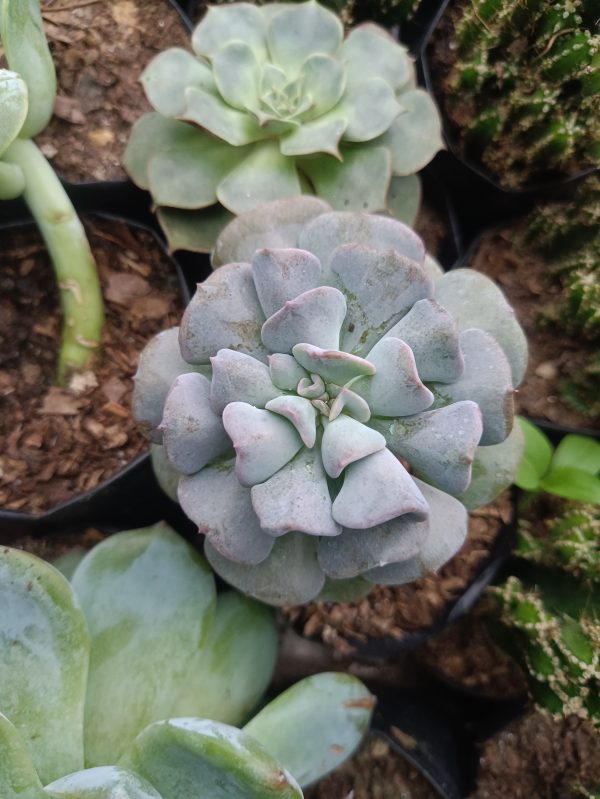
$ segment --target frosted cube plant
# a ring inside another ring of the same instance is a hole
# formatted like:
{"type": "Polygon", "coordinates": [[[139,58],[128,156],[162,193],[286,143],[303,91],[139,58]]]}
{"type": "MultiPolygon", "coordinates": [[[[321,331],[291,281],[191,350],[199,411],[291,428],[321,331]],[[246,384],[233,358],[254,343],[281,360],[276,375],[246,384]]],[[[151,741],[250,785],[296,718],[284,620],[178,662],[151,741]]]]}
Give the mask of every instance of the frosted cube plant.
{"type": "Polygon", "coordinates": [[[524,335],[500,290],[487,277],[466,268],[443,275],[426,256],[421,239],[406,226],[388,217],[333,211],[319,199],[305,197],[275,202],[238,217],[219,237],[212,262],[219,267],[196,291],[179,328],[159,334],[143,352],[136,380],[134,413],[162,444],[171,466],[180,473],[177,496],[185,512],[206,536],[205,552],[214,569],[229,583],[270,604],[290,604],[366,590],[374,583],[402,584],[440,567],[462,546],[467,530],[466,505],[483,504],[510,483],[519,461],[521,441],[513,426],[513,388],[521,379],[527,362],[524,335]]]}

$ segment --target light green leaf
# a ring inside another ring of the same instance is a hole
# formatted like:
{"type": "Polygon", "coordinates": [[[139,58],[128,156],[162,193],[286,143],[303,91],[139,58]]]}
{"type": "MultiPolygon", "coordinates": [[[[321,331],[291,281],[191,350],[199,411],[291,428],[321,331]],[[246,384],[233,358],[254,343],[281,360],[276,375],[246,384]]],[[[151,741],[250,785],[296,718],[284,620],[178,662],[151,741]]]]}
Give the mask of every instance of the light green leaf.
{"type": "Polygon", "coordinates": [[[218,89],[223,98],[233,107],[243,111],[255,111],[259,104],[258,96],[260,71],[258,62],[252,48],[243,41],[236,41],[226,45],[216,52],[212,60],[213,72],[218,89]]]}
{"type": "Polygon", "coordinates": [[[592,438],[581,435],[572,434],[564,437],[560,442],[557,447],[552,460],[552,468],[569,467],[574,467],[593,475],[597,475],[600,469],[600,443],[592,438]]]}
{"type": "Polygon", "coordinates": [[[189,666],[208,630],[214,612],[215,590],[213,578],[203,558],[163,523],[153,527],[114,535],[101,543],[88,553],[75,572],[72,583],[82,605],[91,634],[91,652],[85,718],[85,750],[87,767],[115,763],[134,738],[147,724],[170,716],[189,666]]]}
{"type": "Polygon", "coordinates": [[[518,421],[524,436],[524,453],[514,482],[519,488],[529,491],[537,491],[541,479],[548,469],[551,462],[553,451],[552,445],[546,435],[536,426],[523,418],[519,416],[518,421]]]}
{"type": "Polygon", "coordinates": [[[196,124],[233,146],[240,146],[255,142],[267,137],[269,133],[265,128],[261,128],[255,118],[249,114],[238,110],[228,105],[218,96],[200,88],[191,87],[186,90],[186,109],[179,115],[179,119],[196,124]]]}
{"type": "Polygon", "coordinates": [[[186,91],[188,87],[195,87],[207,90],[214,89],[214,80],[209,66],[182,48],[176,47],[163,51],[153,58],[141,75],[140,79],[148,99],[154,109],[164,116],[174,118],[184,113],[186,106],[186,91]]]}
{"type": "Polygon", "coordinates": [[[249,155],[222,180],[217,189],[218,198],[222,205],[234,213],[239,214],[271,201],[300,195],[301,190],[294,160],[283,156],[275,140],[255,145],[249,155]]]}
{"type": "Polygon", "coordinates": [[[539,488],[549,493],[568,499],[591,503],[600,504],[600,479],[586,471],[573,467],[560,467],[556,469],[553,464],[551,470],[539,481],[539,488]]]}
{"type": "Polygon", "coordinates": [[[180,718],[153,724],[140,733],[120,764],[140,775],[156,788],[163,799],[265,799],[302,799],[302,794],[296,783],[260,744],[240,730],[217,722],[190,718],[180,718]]]}
{"type": "Polygon", "coordinates": [[[166,454],[164,446],[157,444],[151,444],[150,451],[152,468],[158,484],[165,493],[173,502],[177,502],[177,487],[179,482],[180,474],[171,464],[166,454]]]}
{"type": "Polygon", "coordinates": [[[315,193],[337,210],[374,212],[385,208],[391,176],[391,161],[389,152],[384,148],[365,147],[354,149],[342,148],[342,163],[327,155],[309,156],[300,160],[297,165],[308,177],[315,189],[315,193]]]}
{"type": "Polygon", "coordinates": [[[281,5],[281,9],[272,16],[267,29],[267,38],[270,55],[274,63],[279,65],[289,74],[299,69],[309,56],[317,53],[332,55],[337,53],[342,43],[343,35],[343,27],[337,16],[316,2],[306,2],[298,4],[281,5]]]}
{"type": "Polygon", "coordinates": [[[204,253],[210,252],[214,246],[217,238],[221,232],[234,217],[231,213],[220,205],[216,204],[205,209],[189,211],[166,207],[158,207],[157,212],[158,219],[167,239],[170,252],[182,250],[204,253]]]}
{"type": "Polygon", "coordinates": [[[304,112],[301,117],[304,121],[320,117],[334,107],[342,97],[346,83],[344,70],[339,61],[320,53],[315,53],[309,57],[303,65],[301,71],[301,76],[304,95],[311,97],[312,103],[308,111],[304,112]]]}
{"type": "Polygon", "coordinates": [[[0,155],[5,151],[21,130],[27,115],[28,107],[28,98],[27,87],[23,79],[17,73],[6,70],[0,69],[0,155]]]}
{"type": "Polygon", "coordinates": [[[346,123],[343,119],[332,116],[325,116],[324,118],[305,123],[280,138],[280,149],[283,155],[287,156],[306,155],[317,153],[326,153],[340,159],[338,145],[346,127],[346,123]]]}
{"type": "Polygon", "coordinates": [[[350,675],[339,673],[322,673],[305,679],[297,683],[275,699],[247,724],[244,730],[264,745],[296,778],[302,787],[309,785],[339,766],[356,750],[369,726],[375,699],[361,681],[350,675]]]}
{"type": "Polygon", "coordinates": [[[335,580],[327,578],[324,586],[315,601],[324,602],[356,602],[363,598],[373,589],[373,585],[361,577],[345,580],[335,580]]]}
{"type": "Polygon", "coordinates": [[[150,784],[134,773],[115,766],[104,766],[80,771],[64,777],[45,787],[45,792],[56,799],[163,799],[160,795],[150,784]]]}
{"type": "Polygon", "coordinates": [[[469,487],[459,498],[464,505],[470,510],[480,507],[492,501],[515,480],[515,476],[521,460],[524,449],[524,435],[520,424],[514,424],[510,435],[502,443],[495,445],[478,447],[473,461],[471,481],[469,487]]]}
{"type": "Polygon", "coordinates": [[[89,638],[84,618],[70,585],[56,569],[29,553],[6,547],[0,550],[0,691],[0,710],[16,727],[28,748],[43,784],[83,766],[83,712],[89,648],[89,638]]]}
{"type": "Polygon", "coordinates": [[[349,79],[356,83],[374,77],[379,77],[386,81],[396,92],[412,82],[414,69],[411,60],[405,47],[397,42],[384,29],[371,23],[366,23],[355,28],[350,32],[343,45],[343,57],[346,64],[346,69],[349,79]]]}
{"type": "Polygon", "coordinates": [[[29,106],[27,116],[19,134],[21,138],[32,138],[44,130],[52,116],[56,94],[56,74],[44,32],[39,0],[2,0],[0,22],[2,42],[9,68],[21,75],[27,85],[29,101],[29,106]]]}
{"type": "Polygon", "coordinates": [[[377,143],[388,147],[392,154],[392,167],[394,175],[409,175],[423,168],[444,145],[441,136],[441,118],[433,100],[427,92],[421,89],[414,89],[401,95],[399,101],[403,109],[377,143]]]}
{"type": "Polygon", "coordinates": [[[26,183],[24,174],[20,166],[15,164],[2,162],[0,160],[0,200],[10,200],[19,197],[24,191],[26,187],[26,183]]]}
{"type": "Polygon", "coordinates": [[[271,680],[278,652],[278,635],[274,615],[267,607],[232,591],[218,594],[216,615],[208,637],[202,648],[189,664],[188,675],[182,683],[182,689],[172,712],[173,717],[186,715],[212,719],[229,724],[238,725],[247,719],[250,713],[257,705],[271,680]]]}
{"type": "Polygon", "coordinates": [[[73,573],[87,552],[82,546],[75,546],[53,560],[51,564],[66,577],[66,579],[71,580],[73,573]]]}
{"type": "Polygon", "coordinates": [[[47,799],[47,795],[42,789],[42,785],[25,744],[14,725],[5,716],[0,713],[0,796],[4,799],[47,799]]]}
{"type": "Polygon", "coordinates": [[[408,175],[404,176],[392,176],[387,198],[386,208],[393,217],[412,227],[417,217],[421,203],[421,182],[417,175],[408,175]]]}
{"type": "Polygon", "coordinates": [[[201,56],[212,57],[216,51],[230,41],[243,41],[253,49],[259,61],[263,62],[266,58],[265,30],[266,24],[262,9],[250,3],[241,2],[223,6],[209,6],[202,20],[194,31],[192,38],[192,45],[195,52],[201,56]]]}
{"type": "Polygon", "coordinates": [[[390,85],[380,78],[376,77],[348,86],[342,100],[332,112],[348,122],[344,136],[344,141],[359,142],[372,141],[389,129],[397,115],[402,112],[403,106],[399,104],[390,85]]]}

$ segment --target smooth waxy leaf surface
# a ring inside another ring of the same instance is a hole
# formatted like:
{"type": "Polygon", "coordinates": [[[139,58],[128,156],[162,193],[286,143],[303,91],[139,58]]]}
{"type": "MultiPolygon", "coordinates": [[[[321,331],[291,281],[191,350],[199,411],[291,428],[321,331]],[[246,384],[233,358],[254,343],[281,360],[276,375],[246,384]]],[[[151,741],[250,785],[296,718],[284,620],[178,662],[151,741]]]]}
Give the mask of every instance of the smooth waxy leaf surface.
{"type": "Polygon", "coordinates": [[[46,793],[55,799],[162,799],[159,793],[145,780],[131,772],[115,766],[105,766],[85,770],[74,773],[57,780],[45,788],[46,793]]]}
{"type": "Polygon", "coordinates": [[[47,795],[43,792],[41,783],[24,741],[15,727],[5,716],[0,713],[0,795],[5,799],[46,799],[47,795]]]}
{"type": "Polygon", "coordinates": [[[28,104],[27,87],[23,79],[17,73],[0,69],[0,156],[18,135],[23,125],[27,112],[28,104]]]}

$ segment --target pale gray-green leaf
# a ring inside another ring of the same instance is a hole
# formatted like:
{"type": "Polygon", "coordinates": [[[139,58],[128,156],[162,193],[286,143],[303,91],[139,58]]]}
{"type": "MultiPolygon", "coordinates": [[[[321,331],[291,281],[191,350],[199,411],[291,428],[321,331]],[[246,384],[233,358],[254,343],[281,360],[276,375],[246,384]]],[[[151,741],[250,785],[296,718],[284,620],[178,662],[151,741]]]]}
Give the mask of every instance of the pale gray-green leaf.
{"type": "Polygon", "coordinates": [[[19,165],[0,161],[0,200],[11,200],[21,196],[25,190],[26,186],[26,180],[23,171],[19,165]]]}
{"type": "Polygon", "coordinates": [[[405,47],[397,42],[386,30],[372,23],[364,23],[351,30],[343,45],[342,52],[342,57],[346,65],[346,71],[348,76],[354,83],[375,77],[383,78],[396,92],[409,84],[413,78],[413,68],[411,60],[405,47]]]}
{"type": "Polygon", "coordinates": [[[364,142],[374,140],[390,128],[394,121],[403,111],[404,94],[401,101],[402,105],[398,102],[391,86],[384,79],[377,77],[366,79],[364,78],[359,82],[349,84],[342,100],[333,113],[345,120],[347,124],[343,139],[349,142],[364,142]]]}
{"type": "Polygon", "coordinates": [[[281,5],[281,10],[273,15],[267,27],[267,38],[270,55],[273,61],[287,72],[297,71],[307,58],[315,53],[322,53],[328,55],[335,55],[341,46],[343,37],[343,27],[338,17],[315,1],[297,4],[281,5]]]}
{"type": "Polygon", "coordinates": [[[173,467],[168,458],[163,445],[157,444],[152,444],[150,448],[151,464],[154,475],[160,487],[169,498],[175,502],[178,502],[177,491],[180,475],[178,471],[173,467]]]}
{"type": "Polygon", "coordinates": [[[240,401],[263,409],[270,400],[281,395],[281,391],[272,384],[269,368],[263,362],[243,353],[228,349],[221,349],[211,360],[213,374],[210,386],[210,398],[211,406],[215,413],[221,415],[228,404],[235,401],[240,401]]]}
{"type": "Polygon", "coordinates": [[[320,117],[325,114],[337,104],[343,95],[346,82],[344,69],[340,62],[330,56],[315,52],[309,56],[302,66],[300,73],[304,93],[312,98],[312,104],[308,111],[304,112],[301,118],[305,121],[320,117]]]}
{"type": "Polygon", "coordinates": [[[431,95],[422,89],[413,89],[402,94],[399,100],[402,109],[382,136],[377,140],[378,144],[388,147],[392,155],[392,170],[395,175],[410,175],[422,169],[444,145],[441,134],[441,119],[431,95]]]}
{"type": "Polygon", "coordinates": [[[45,788],[46,794],[50,794],[55,799],[162,799],[161,795],[145,780],[132,772],[116,766],[106,766],[88,769],[74,773],[57,780],[45,788]]]}
{"type": "Polygon", "coordinates": [[[493,500],[514,481],[522,456],[524,448],[524,437],[520,424],[514,424],[511,432],[507,438],[499,444],[490,446],[481,446],[476,449],[472,466],[471,481],[467,490],[458,497],[464,505],[470,510],[487,504],[493,500]]]}
{"type": "Polygon", "coordinates": [[[421,182],[417,175],[397,176],[393,175],[390,182],[385,208],[394,218],[410,226],[413,226],[420,210],[422,193],[421,182]]]}
{"type": "Polygon", "coordinates": [[[162,116],[174,118],[184,113],[186,106],[186,88],[191,87],[196,87],[208,90],[214,89],[214,80],[209,66],[181,47],[173,47],[161,52],[152,59],[141,75],[140,80],[150,103],[162,116]]]}
{"type": "Polygon", "coordinates": [[[228,104],[242,111],[252,111],[258,107],[259,75],[259,64],[252,48],[243,41],[233,41],[218,49],[212,57],[212,65],[215,81],[219,91],[228,104]]]}
{"type": "Polygon", "coordinates": [[[186,103],[184,111],[177,117],[182,120],[193,123],[208,131],[218,138],[235,147],[250,144],[266,137],[267,133],[250,114],[235,109],[228,105],[219,96],[201,88],[188,87],[185,96],[186,103]]]}
{"type": "Polygon", "coordinates": [[[321,443],[321,454],[325,470],[330,477],[337,478],[348,465],[384,448],[386,444],[385,437],[376,431],[345,414],[341,414],[326,426],[321,443]]]}
{"type": "Polygon", "coordinates": [[[8,70],[0,69],[0,156],[18,135],[24,124],[28,109],[28,100],[27,87],[24,80],[16,73],[8,70]]]}
{"type": "Polygon", "coordinates": [[[342,293],[335,288],[328,286],[322,286],[305,292],[294,299],[289,301],[278,311],[267,319],[262,328],[261,335],[265,346],[272,352],[291,353],[294,346],[299,342],[307,342],[323,349],[332,350],[339,350],[340,330],[346,314],[347,305],[342,293]]]}
{"type": "Polygon", "coordinates": [[[293,248],[279,249],[263,248],[255,252],[252,258],[252,269],[254,282],[261,305],[266,316],[270,316],[281,308],[288,301],[294,299],[304,292],[319,286],[321,274],[321,267],[317,257],[305,251],[293,248]]]}
{"type": "Polygon", "coordinates": [[[205,209],[189,211],[165,207],[158,207],[157,214],[160,224],[167,239],[170,252],[182,250],[204,253],[209,253],[214,246],[218,236],[233,218],[231,213],[218,204],[205,209]]]}
{"type": "Polygon", "coordinates": [[[280,140],[280,150],[284,156],[301,156],[316,153],[324,153],[340,159],[339,143],[348,123],[344,119],[330,115],[304,123],[282,136],[280,140]]]}
{"type": "Polygon", "coordinates": [[[41,789],[43,788],[24,741],[15,726],[0,712],[0,794],[3,799],[47,799],[47,794],[41,789]]]}
{"type": "Polygon", "coordinates": [[[243,41],[251,47],[260,61],[266,60],[265,33],[266,24],[262,9],[250,3],[240,2],[222,6],[209,6],[200,24],[195,28],[192,38],[192,46],[197,55],[210,57],[228,41],[243,41]]]}
{"type": "Polygon", "coordinates": [[[275,398],[266,403],[266,409],[275,413],[279,414],[290,421],[296,429],[306,447],[311,448],[315,445],[317,432],[316,423],[317,411],[309,400],[300,396],[292,395],[283,395],[275,398]]]}

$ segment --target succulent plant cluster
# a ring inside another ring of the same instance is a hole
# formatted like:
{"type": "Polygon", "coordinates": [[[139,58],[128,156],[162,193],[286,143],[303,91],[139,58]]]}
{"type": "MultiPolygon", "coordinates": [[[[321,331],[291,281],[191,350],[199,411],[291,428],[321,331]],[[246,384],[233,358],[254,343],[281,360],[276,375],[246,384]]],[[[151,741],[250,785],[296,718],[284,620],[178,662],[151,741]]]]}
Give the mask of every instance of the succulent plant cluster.
{"type": "Polygon", "coordinates": [[[508,188],[514,188],[555,173],[570,174],[600,164],[600,34],[597,23],[598,11],[596,0],[560,0],[551,3],[541,0],[514,4],[511,0],[475,0],[471,3],[451,5],[457,58],[448,80],[448,107],[456,119],[468,117],[472,123],[460,134],[465,152],[478,159],[508,188]]]}
{"type": "Polygon", "coordinates": [[[277,653],[277,633],[270,610],[232,592],[216,595],[213,576],[203,558],[166,526],[118,534],[96,546],[76,567],[70,584],[56,568],[23,551],[4,547],[0,553],[0,772],[1,799],[194,799],[207,796],[221,799],[302,799],[301,788],[334,768],[354,751],[369,723],[374,700],[359,680],[344,674],[319,674],[297,684],[266,706],[240,730],[232,725],[246,721],[269,682],[277,653]]]}
{"type": "Polygon", "coordinates": [[[236,218],[219,237],[212,260],[217,271],[199,285],[179,328],[161,333],[143,351],[136,379],[133,415],[147,427],[180,477],[177,490],[180,506],[206,536],[205,552],[213,568],[232,585],[270,604],[296,604],[353,590],[365,594],[374,583],[401,584],[438,568],[460,548],[467,534],[467,506],[486,503],[511,482],[520,457],[519,429],[511,435],[513,386],[521,380],[527,360],[523,333],[501,292],[489,279],[470,269],[444,274],[426,255],[420,238],[405,225],[388,217],[333,211],[317,198],[304,197],[275,202],[236,218]]]}
{"type": "Polygon", "coordinates": [[[244,2],[210,7],[191,37],[193,53],[176,47],[159,54],[144,71],[141,81],[154,111],[142,117],[134,127],[124,157],[124,165],[135,183],[151,192],[162,225],[173,249],[211,250],[216,233],[235,215],[267,202],[307,193],[317,195],[340,210],[386,211],[411,223],[419,206],[419,182],[414,173],[426,165],[441,146],[439,116],[430,95],[416,86],[413,64],[406,51],[385,30],[371,23],[358,26],[345,38],[340,18],[313,0],[304,3],[254,5],[244,2]]]}

